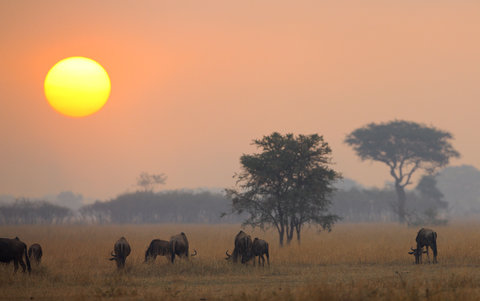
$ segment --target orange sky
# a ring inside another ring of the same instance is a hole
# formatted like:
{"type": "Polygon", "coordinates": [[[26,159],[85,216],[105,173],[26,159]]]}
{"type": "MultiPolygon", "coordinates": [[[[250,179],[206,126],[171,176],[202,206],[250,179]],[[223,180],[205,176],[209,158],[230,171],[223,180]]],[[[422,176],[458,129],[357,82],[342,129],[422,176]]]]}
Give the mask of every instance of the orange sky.
{"type": "Polygon", "coordinates": [[[234,184],[232,175],[239,170],[239,156],[253,151],[251,140],[276,131],[308,134],[319,133],[332,145],[336,170],[366,185],[382,186],[389,176],[385,166],[360,161],[343,141],[346,134],[367,123],[388,121],[396,118],[420,122],[450,131],[455,137],[453,144],[463,156],[451,164],[470,164],[479,168],[480,143],[478,138],[480,85],[480,1],[267,1],[25,1],[0,1],[0,140],[0,194],[34,197],[70,190],[88,197],[106,199],[134,189],[135,179],[142,171],[168,174],[167,188],[227,187],[234,184]],[[112,94],[105,107],[94,115],[81,119],[74,119],[60,115],[50,108],[43,94],[43,81],[50,67],[61,59],[70,56],[85,56],[102,63],[112,79],[112,94]]]}

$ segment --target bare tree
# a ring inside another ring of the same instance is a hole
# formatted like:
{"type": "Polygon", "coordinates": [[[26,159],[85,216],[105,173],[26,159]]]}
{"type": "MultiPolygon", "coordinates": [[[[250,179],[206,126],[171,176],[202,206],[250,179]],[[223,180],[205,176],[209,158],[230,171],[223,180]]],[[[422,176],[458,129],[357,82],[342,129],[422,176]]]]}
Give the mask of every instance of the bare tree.
{"type": "Polygon", "coordinates": [[[144,191],[153,191],[154,187],[165,184],[167,177],[164,173],[158,174],[150,174],[146,172],[142,172],[137,179],[137,186],[141,187],[144,191]]]}

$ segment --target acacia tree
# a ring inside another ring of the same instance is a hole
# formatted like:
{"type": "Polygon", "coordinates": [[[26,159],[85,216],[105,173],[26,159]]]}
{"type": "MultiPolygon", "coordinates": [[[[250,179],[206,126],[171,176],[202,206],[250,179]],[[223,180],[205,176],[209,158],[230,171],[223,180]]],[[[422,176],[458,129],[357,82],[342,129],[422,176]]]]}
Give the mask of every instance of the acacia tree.
{"type": "Polygon", "coordinates": [[[301,231],[307,223],[315,224],[330,231],[333,224],[340,218],[327,212],[331,202],[328,198],[333,190],[332,183],[341,177],[337,172],[329,167],[331,149],[321,136],[316,134],[295,136],[291,134],[282,135],[275,132],[270,135],[252,142],[262,152],[249,155],[243,154],[240,159],[242,171],[234,176],[237,180],[235,188],[226,189],[227,195],[232,201],[232,212],[240,214],[245,212],[249,215],[243,224],[262,228],[272,226],[278,231],[280,245],[283,246],[284,238],[290,243],[295,232],[300,243],[301,231]]]}
{"type": "Polygon", "coordinates": [[[403,223],[406,219],[406,213],[405,208],[406,200],[405,187],[411,183],[412,175],[418,170],[424,170],[431,174],[438,168],[447,165],[451,157],[459,157],[459,153],[455,150],[449,141],[453,137],[450,133],[431,127],[413,122],[396,120],[390,122],[377,124],[371,123],[364,127],[355,130],[346,137],[345,142],[352,147],[362,161],[367,160],[379,161],[387,165],[394,180],[395,190],[397,194],[397,202],[395,205],[394,210],[398,216],[399,222],[403,223]]]}

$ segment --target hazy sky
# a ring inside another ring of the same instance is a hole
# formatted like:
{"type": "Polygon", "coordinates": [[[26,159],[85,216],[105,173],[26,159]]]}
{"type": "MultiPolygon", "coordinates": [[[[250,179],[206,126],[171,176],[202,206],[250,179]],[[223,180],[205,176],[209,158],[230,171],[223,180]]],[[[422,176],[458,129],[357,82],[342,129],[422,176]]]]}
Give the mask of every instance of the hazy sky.
{"type": "Polygon", "coordinates": [[[239,156],[255,151],[250,141],[276,131],[283,133],[321,134],[332,147],[335,168],[345,176],[364,184],[381,186],[390,179],[386,166],[361,161],[343,141],[347,133],[368,123],[402,119],[424,123],[451,132],[454,136],[453,144],[462,156],[451,164],[470,164],[479,168],[480,32],[480,1],[468,1],[255,1],[15,1],[1,0],[0,5],[0,193],[31,197],[71,190],[89,197],[106,199],[134,189],[136,178],[142,171],[168,174],[167,188],[228,187],[234,184],[232,175],[239,170],[239,156]],[[111,77],[112,93],[105,107],[94,115],[79,120],[57,114],[44,98],[43,84],[47,71],[59,60],[71,56],[86,56],[102,64],[111,77]]]}

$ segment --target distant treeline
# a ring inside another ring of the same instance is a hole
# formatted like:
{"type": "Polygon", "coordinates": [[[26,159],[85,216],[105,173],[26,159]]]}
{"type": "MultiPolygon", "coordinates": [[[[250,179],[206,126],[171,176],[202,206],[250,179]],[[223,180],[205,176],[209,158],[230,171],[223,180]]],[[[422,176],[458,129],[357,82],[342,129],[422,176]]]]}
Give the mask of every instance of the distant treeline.
{"type": "Polygon", "coordinates": [[[234,223],[242,221],[239,216],[228,216],[221,218],[221,213],[229,210],[230,204],[223,195],[218,193],[204,192],[199,193],[186,191],[177,191],[154,193],[149,191],[129,193],[118,196],[117,198],[106,202],[97,202],[91,205],[85,206],[80,209],[80,215],[85,222],[92,223],[131,223],[135,224],[152,223],[234,223]]]}
{"type": "MultiPolygon", "coordinates": [[[[72,223],[119,224],[182,223],[241,223],[245,217],[234,215],[226,215],[222,217],[222,213],[231,211],[231,202],[222,193],[204,192],[198,192],[180,190],[156,193],[149,191],[141,191],[123,194],[111,200],[102,202],[98,201],[92,204],[83,206],[77,211],[42,201],[33,201],[26,199],[18,200],[11,204],[0,205],[0,224],[51,224],[72,223]]],[[[396,221],[396,215],[394,209],[396,195],[393,189],[365,189],[355,187],[347,189],[337,190],[332,196],[332,203],[331,212],[340,216],[343,222],[387,222],[396,221]]],[[[447,207],[447,203],[439,197],[428,197],[416,190],[407,192],[410,223],[439,222],[439,212],[447,207]]]]}
{"type": "Polygon", "coordinates": [[[0,224],[60,224],[70,222],[72,217],[72,211],[68,208],[56,205],[43,201],[31,201],[27,199],[20,199],[11,204],[0,205],[0,224]]]}
{"type": "MultiPolygon", "coordinates": [[[[348,190],[338,190],[333,197],[331,211],[336,214],[342,217],[342,222],[393,222],[397,221],[397,216],[395,213],[395,202],[397,195],[393,189],[366,189],[352,188],[348,190]]],[[[434,198],[423,195],[416,190],[407,192],[407,215],[409,224],[437,224],[446,222],[445,215],[448,208],[448,203],[441,198],[434,198]]]]}

